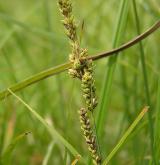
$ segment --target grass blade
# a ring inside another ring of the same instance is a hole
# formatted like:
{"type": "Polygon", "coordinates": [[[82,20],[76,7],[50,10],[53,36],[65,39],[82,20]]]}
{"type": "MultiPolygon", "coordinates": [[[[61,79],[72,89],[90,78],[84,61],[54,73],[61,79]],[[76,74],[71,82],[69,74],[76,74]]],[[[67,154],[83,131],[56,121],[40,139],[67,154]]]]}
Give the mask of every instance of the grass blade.
{"type": "MultiPolygon", "coordinates": [[[[22,81],[21,82],[9,87],[9,89],[10,89],[14,92],[18,91],[28,86],[30,86],[30,85],[35,83],[36,82],[46,78],[52,75],[58,74],[59,73],[67,69],[71,66],[71,63],[66,63],[62,65],[59,65],[59,66],[46,70],[41,72],[22,81]]],[[[7,90],[5,90],[1,92],[0,95],[0,100],[1,100],[10,95],[10,92],[7,90]]]]}
{"type": "MultiPolygon", "coordinates": [[[[99,109],[97,117],[97,125],[98,135],[101,136],[102,134],[103,126],[105,121],[108,108],[109,104],[110,93],[113,79],[114,72],[116,67],[117,57],[118,56],[113,56],[115,57],[111,57],[109,60],[108,66],[109,68],[107,72],[105,72],[104,77],[104,81],[101,94],[101,100],[99,109]]],[[[122,0],[121,3],[119,11],[117,23],[114,37],[113,42],[113,47],[115,47],[119,44],[120,40],[121,32],[122,28],[126,22],[126,13],[128,9],[128,0],[122,0]]]]}
{"type": "MultiPolygon", "coordinates": [[[[49,126],[47,122],[33,109],[19,97],[14,93],[10,90],[12,89],[8,89],[9,92],[18,100],[31,112],[33,116],[34,116],[40,121],[50,134],[53,139],[57,138],[55,139],[59,141],[71,152],[72,155],[76,157],[78,155],[80,155],[76,149],[67,141],[58,133],[54,127],[49,126]]],[[[81,157],[81,159],[84,163],[86,161],[81,157]]]]}
{"type": "Polygon", "coordinates": [[[145,107],[137,117],[133,123],[131,125],[126,132],[122,137],[114,148],[104,161],[103,164],[103,165],[107,165],[109,162],[113,157],[119,150],[125,142],[126,140],[137,125],[143,117],[148,110],[148,107],[145,107]]]}
{"type": "MultiPolygon", "coordinates": [[[[139,45],[140,57],[142,68],[144,82],[145,94],[146,99],[147,103],[151,108],[152,109],[151,101],[150,97],[149,86],[147,73],[146,64],[145,54],[142,42],[140,40],[139,45]]],[[[149,111],[148,115],[149,125],[150,139],[150,143],[152,154],[152,158],[154,163],[155,162],[154,153],[154,146],[153,148],[154,140],[154,129],[152,116],[153,112],[151,111],[149,111]]],[[[140,29],[140,25],[139,18],[136,5],[136,1],[134,0],[133,1],[132,0],[133,4],[135,18],[137,34],[140,34],[141,30],[140,29]]]]}

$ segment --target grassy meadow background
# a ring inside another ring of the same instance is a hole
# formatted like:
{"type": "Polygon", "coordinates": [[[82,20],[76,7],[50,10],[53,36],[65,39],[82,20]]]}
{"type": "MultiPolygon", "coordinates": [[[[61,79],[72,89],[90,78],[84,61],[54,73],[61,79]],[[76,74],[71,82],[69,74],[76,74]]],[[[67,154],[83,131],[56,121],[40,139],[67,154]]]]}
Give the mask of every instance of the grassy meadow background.
{"type": "MultiPolygon", "coordinates": [[[[133,122],[144,106],[150,106],[149,113],[151,120],[151,124],[154,128],[154,150],[153,154],[157,161],[160,156],[160,73],[160,29],[143,41],[141,46],[138,44],[120,53],[118,58],[104,58],[95,62],[95,78],[99,105],[95,111],[95,116],[96,124],[100,125],[100,130],[99,142],[103,159],[109,154],[132,122],[133,122]],[[102,124],[96,118],[101,110],[102,124]],[[145,81],[147,76],[148,82],[145,81]]],[[[1,91],[35,74],[68,61],[68,55],[71,51],[61,23],[62,18],[59,12],[56,0],[0,0],[0,91],[1,91]]],[[[146,30],[160,18],[160,0],[98,0],[73,0],[74,13],[79,24],[78,34],[82,37],[81,46],[89,50],[89,55],[93,55],[119,46],[146,30]],[[81,26],[84,21],[84,27],[81,31],[81,26]]],[[[10,148],[4,164],[23,165],[38,165],[42,164],[55,165],[70,164],[75,159],[59,140],[52,138],[42,123],[21,103],[13,96],[4,98],[0,103],[0,156],[6,151],[11,143],[14,149],[10,148]],[[26,132],[31,132],[26,136],[16,140],[16,137],[26,132]]],[[[89,160],[89,154],[80,129],[79,117],[77,112],[83,103],[82,94],[80,87],[80,82],[69,77],[67,71],[41,81],[15,93],[21,98],[61,134],[68,142],[72,144],[85,159],[89,160]]],[[[122,147],[109,163],[112,165],[148,165],[152,159],[150,132],[147,113],[122,147]]]]}

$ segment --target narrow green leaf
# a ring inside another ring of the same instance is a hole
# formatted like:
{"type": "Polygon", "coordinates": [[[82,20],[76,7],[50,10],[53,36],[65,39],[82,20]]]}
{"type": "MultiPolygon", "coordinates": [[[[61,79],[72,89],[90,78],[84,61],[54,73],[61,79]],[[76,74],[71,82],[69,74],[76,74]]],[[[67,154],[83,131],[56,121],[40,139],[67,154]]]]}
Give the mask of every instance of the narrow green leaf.
{"type": "Polygon", "coordinates": [[[126,140],[137,125],[143,117],[148,110],[148,107],[145,107],[137,117],[135,120],[124,134],[117,144],[113,149],[111,152],[106,158],[103,163],[103,165],[107,165],[109,162],[119,150],[125,142],[126,140]]]}
{"type": "MultiPolygon", "coordinates": [[[[14,92],[18,91],[24,88],[41,80],[49,77],[50,76],[57,74],[67,69],[71,66],[71,63],[65,63],[65,64],[57,66],[41,72],[26,79],[16,84],[9,87],[9,89],[13,91],[14,92]]],[[[1,92],[0,95],[0,100],[1,100],[10,95],[11,93],[7,90],[5,90],[1,92]]]]}
{"type": "MultiPolygon", "coordinates": [[[[100,106],[98,111],[97,120],[97,128],[99,137],[102,135],[103,127],[104,129],[103,125],[104,125],[107,114],[107,112],[109,105],[110,96],[112,84],[113,79],[117,61],[117,56],[114,56],[109,59],[108,67],[108,71],[104,73],[104,80],[101,92],[101,97],[100,106]]],[[[115,33],[113,40],[113,47],[117,47],[119,45],[121,36],[121,31],[126,23],[127,18],[126,20],[128,9],[128,5],[129,1],[127,0],[122,0],[120,5],[117,22],[116,26],[115,33]]]]}
{"type": "MultiPolygon", "coordinates": [[[[140,40],[139,45],[140,59],[141,63],[143,76],[144,84],[144,91],[145,95],[146,99],[145,97],[147,103],[151,108],[152,110],[151,99],[149,88],[148,77],[147,72],[146,61],[145,54],[142,42],[140,40]]],[[[148,114],[149,125],[150,139],[150,143],[152,154],[152,158],[154,163],[155,162],[154,153],[154,146],[153,148],[154,140],[154,129],[152,117],[153,113],[153,111],[150,111],[148,114]]],[[[141,33],[139,17],[137,9],[136,2],[135,0],[132,1],[133,5],[135,18],[136,28],[137,34],[140,34],[141,33]]]]}
{"type": "MultiPolygon", "coordinates": [[[[60,135],[54,127],[48,125],[48,123],[33,109],[19,97],[14,93],[12,93],[14,92],[10,89],[7,90],[18,100],[30,111],[32,115],[36,117],[43,125],[47,130],[53,139],[57,138],[56,139],[56,140],[61,142],[71,153],[74,156],[80,155],[76,149],[65,139],[60,135]]],[[[81,156],[81,161],[85,162],[85,161],[81,156]]]]}

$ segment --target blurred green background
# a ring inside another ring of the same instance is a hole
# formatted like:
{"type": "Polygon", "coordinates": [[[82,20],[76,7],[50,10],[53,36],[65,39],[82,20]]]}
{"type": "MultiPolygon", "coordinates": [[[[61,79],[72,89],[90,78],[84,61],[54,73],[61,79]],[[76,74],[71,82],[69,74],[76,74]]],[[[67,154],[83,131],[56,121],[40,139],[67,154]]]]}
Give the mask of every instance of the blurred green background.
{"type": "MultiPolygon", "coordinates": [[[[39,72],[67,61],[70,48],[61,23],[62,18],[59,12],[56,0],[0,0],[0,90],[7,88],[11,85],[39,72]]],[[[66,71],[62,73],[39,82],[17,93],[25,102],[33,108],[48,122],[52,124],[61,135],[67,140],[87,159],[88,153],[84,140],[81,134],[80,126],[77,112],[83,103],[80,87],[80,82],[70,78],[66,71]]],[[[145,92],[142,68],[140,58],[140,53],[139,46],[137,45],[126,50],[120,54],[117,62],[109,100],[109,107],[106,116],[105,124],[103,126],[103,136],[99,139],[102,153],[105,157],[112,149],[128,127],[133,121],[142,108],[147,104],[145,97],[145,92]]],[[[38,165],[43,163],[45,157],[52,139],[42,124],[26,110],[27,109],[12,96],[0,101],[0,153],[2,153],[15,137],[24,132],[29,131],[32,133],[17,144],[11,155],[11,164],[28,165],[38,165]]],[[[113,48],[113,43],[117,19],[121,1],[113,0],[77,0],[73,1],[74,13],[79,24],[78,34],[82,36],[82,46],[88,49],[90,56],[100,52],[113,48]],[[84,28],[82,32],[81,25],[84,21],[84,28]]],[[[150,158],[151,152],[149,139],[148,126],[140,128],[136,135],[125,144],[121,150],[112,160],[110,164],[120,165],[133,164],[137,165],[147,164],[150,158]]],[[[157,31],[148,38],[143,41],[143,46],[145,54],[150,95],[153,114],[156,114],[158,83],[160,72],[160,48],[159,44],[160,40],[160,31],[157,31]]],[[[141,32],[145,31],[160,18],[160,4],[159,0],[136,0],[141,32]]],[[[128,1],[128,5],[125,14],[125,22],[120,30],[119,41],[118,46],[128,41],[137,35],[135,16],[132,1],[128,1]]],[[[60,143],[55,143],[48,164],[51,165],[69,164],[74,159],[64,148],[60,143]],[[67,154],[67,164],[65,160],[65,154],[67,154]]],[[[95,76],[98,98],[101,99],[102,88],[108,67],[107,63],[108,57],[95,62],[95,76]]],[[[100,110],[97,107],[96,111],[100,110]]]]}

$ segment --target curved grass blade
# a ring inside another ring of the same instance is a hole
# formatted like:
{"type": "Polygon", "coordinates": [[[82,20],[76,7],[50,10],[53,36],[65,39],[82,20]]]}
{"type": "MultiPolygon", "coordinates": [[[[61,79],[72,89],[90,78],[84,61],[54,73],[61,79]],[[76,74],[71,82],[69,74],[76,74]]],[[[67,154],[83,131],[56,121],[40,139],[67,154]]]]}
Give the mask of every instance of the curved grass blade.
{"type": "Polygon", "coordinates": [[[113,149],[111,152],[106,158],[103,163],[103,165],[107,165],[109,162],[119,150],[125,142],[126,140],[132,132],[137,125],[141,120],[148,110],[149,107],[145,107],[140,113],[128,129],[124,134],[117,144],[113,149]]]}
{"type": "MultiPolygon", "coordinates": [[[[14,93],[13,93],[11,89],[8,89],[9,92],[18,100],[30,111],[32,115],[40,121],[47,130],[53,139],[57,138],[56,139],[56,140],[61,142],[71,153],[72,155],[76,157],[78,155],[80,155],[76,149],[67,141],[66,140],[65,138],[60,135],[54,127],[48,125],[48,123],[33,109],[19,97],[14,93]]],[[[85,161],[81,156],[81,161],[85,162],[85,161]]]]}

